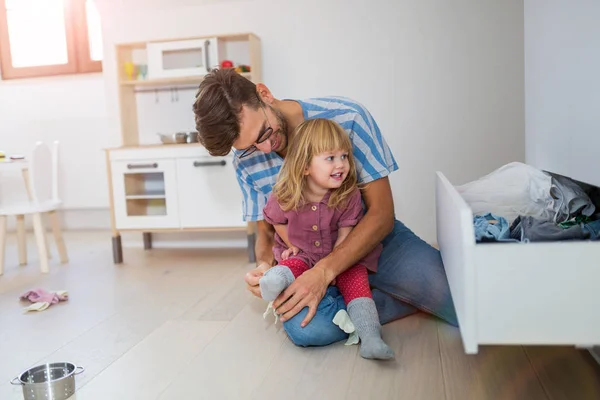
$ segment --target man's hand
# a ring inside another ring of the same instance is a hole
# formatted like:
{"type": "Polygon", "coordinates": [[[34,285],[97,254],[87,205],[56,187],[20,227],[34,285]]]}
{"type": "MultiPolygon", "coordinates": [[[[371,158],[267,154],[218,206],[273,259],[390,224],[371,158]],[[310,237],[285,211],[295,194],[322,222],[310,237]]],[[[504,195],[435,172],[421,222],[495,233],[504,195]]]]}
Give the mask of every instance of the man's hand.
{"type": "Polygon", "coordinates": [[[316,313],[318,305],[324,296],[329,283],[325,269],[321,267],[317,264],[297,278],[289,287],[280,294],[278,298],[274,301],[273,306],[281,317],[281,321],[283,322],[292,318],[306,306],[309,307],[308,313],[300,325],[304,327],[309,323],[316,313]]]}
{"type": "Polygon", "coordinates": [[[245,276],[245,281],[247,285],[247,289],[254,295],[260,298],[262,298],[259,285],[259,281],[266,271],[272,267],[266,263],[261,263],[259,266],[248,272],[245,276]]]}
{"type": "Polygon", "coordinates": [[[299,248],[295,246],[292,245],[291,247],[287,249],[282,252],[281,256],[283,260],[287,260],[291,255],[297,255],[299,251],[299,248]]]}

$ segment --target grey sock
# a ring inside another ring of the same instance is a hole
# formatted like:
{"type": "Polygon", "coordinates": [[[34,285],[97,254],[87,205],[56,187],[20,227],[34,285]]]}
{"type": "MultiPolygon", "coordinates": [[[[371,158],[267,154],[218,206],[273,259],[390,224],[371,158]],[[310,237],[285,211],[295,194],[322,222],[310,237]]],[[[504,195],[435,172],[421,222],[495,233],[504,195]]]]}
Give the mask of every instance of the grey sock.
{"type": "Polygon", "coordinates": [[[271,268],[260,278],[259,283],[261,294],[263,299],[269,301],[273,300],[294,281],[294,277],[291,271],[287,266],[278,265],[271,268]]]}
{"type": "Polygon", "coordinates": [[[395,358],[394,351],[381,339],[381,327],[375,304],[372,298],[364,297],[353,299],[347,306],[347,310],[351,320],[355,327],[361,342],[360,347],[360,354],[363,358],[387,360],[395,358]]]}

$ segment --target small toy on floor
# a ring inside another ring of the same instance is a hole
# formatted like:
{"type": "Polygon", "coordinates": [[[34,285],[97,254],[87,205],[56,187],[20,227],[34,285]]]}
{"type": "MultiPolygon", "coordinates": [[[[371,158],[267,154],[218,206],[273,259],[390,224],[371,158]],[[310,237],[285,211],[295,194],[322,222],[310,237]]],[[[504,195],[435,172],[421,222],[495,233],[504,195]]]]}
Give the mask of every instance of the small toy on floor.
{"type": "Polygon", "coordinates": [[[42,311],[48,308],[50,305],[58,303],[60,301],[64,301],[68,300],[68,293],[66,290],[62,290],[53,292],[49,292],[43,289],[39,288],[38,289],[30,290],[24,293],[20,296],[20,300],[27,300],[34,304],[32,304],[24,309],[27,311],[42,311]]]}

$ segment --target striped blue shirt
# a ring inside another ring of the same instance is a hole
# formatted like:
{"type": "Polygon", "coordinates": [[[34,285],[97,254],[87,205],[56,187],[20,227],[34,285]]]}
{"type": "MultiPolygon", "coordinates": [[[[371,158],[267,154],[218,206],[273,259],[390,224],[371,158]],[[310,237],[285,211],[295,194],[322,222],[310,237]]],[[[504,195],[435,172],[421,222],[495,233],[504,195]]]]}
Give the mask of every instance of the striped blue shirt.
{"type": "MultiPolygon", "coordinates": [[[[353,145],[353,153],[358,174],[358,182],[367,183],[386,176],[399,168],[390,149],[382,135],[375,121],[367,109],[359,103],[350,99],[342,97],[324,97],[297,101],[303,109],[304,119],[324,118],[332,120],[341,125],[349,135],[353,145]]],[[[236,171],[237,179],[243,194],[243,215],[244,221],[252,221],[263,220],[262,212],[274,185],[283,160],[276,152],[266,154],[257,150],[252,154],[242,159],[237,156],[242,152],[233,149],[234,155],[233,165],[236,171]]]]}

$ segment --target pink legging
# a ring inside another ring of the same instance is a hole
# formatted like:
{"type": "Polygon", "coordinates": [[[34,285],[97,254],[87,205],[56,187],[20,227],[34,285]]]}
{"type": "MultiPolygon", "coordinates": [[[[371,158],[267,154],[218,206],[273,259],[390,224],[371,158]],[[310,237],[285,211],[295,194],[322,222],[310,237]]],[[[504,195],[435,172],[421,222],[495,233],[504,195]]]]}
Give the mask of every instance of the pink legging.
{"type": "MultiPolygon", "coordinates": [[[[365,297],[372,298],[372,296],[369,285],[367,268],[362,265],[355,265],[339,275],[336,279],[336,285],[340,291],[344,299],[346,305],[356,298],[365,297]]],[[[288,267],[294,276],[296,278],[309,269],[308,265],[302,261],[296,258],[289,258],[286,260],[282,260],[277,264],[283,265],[288,267]]]]}

